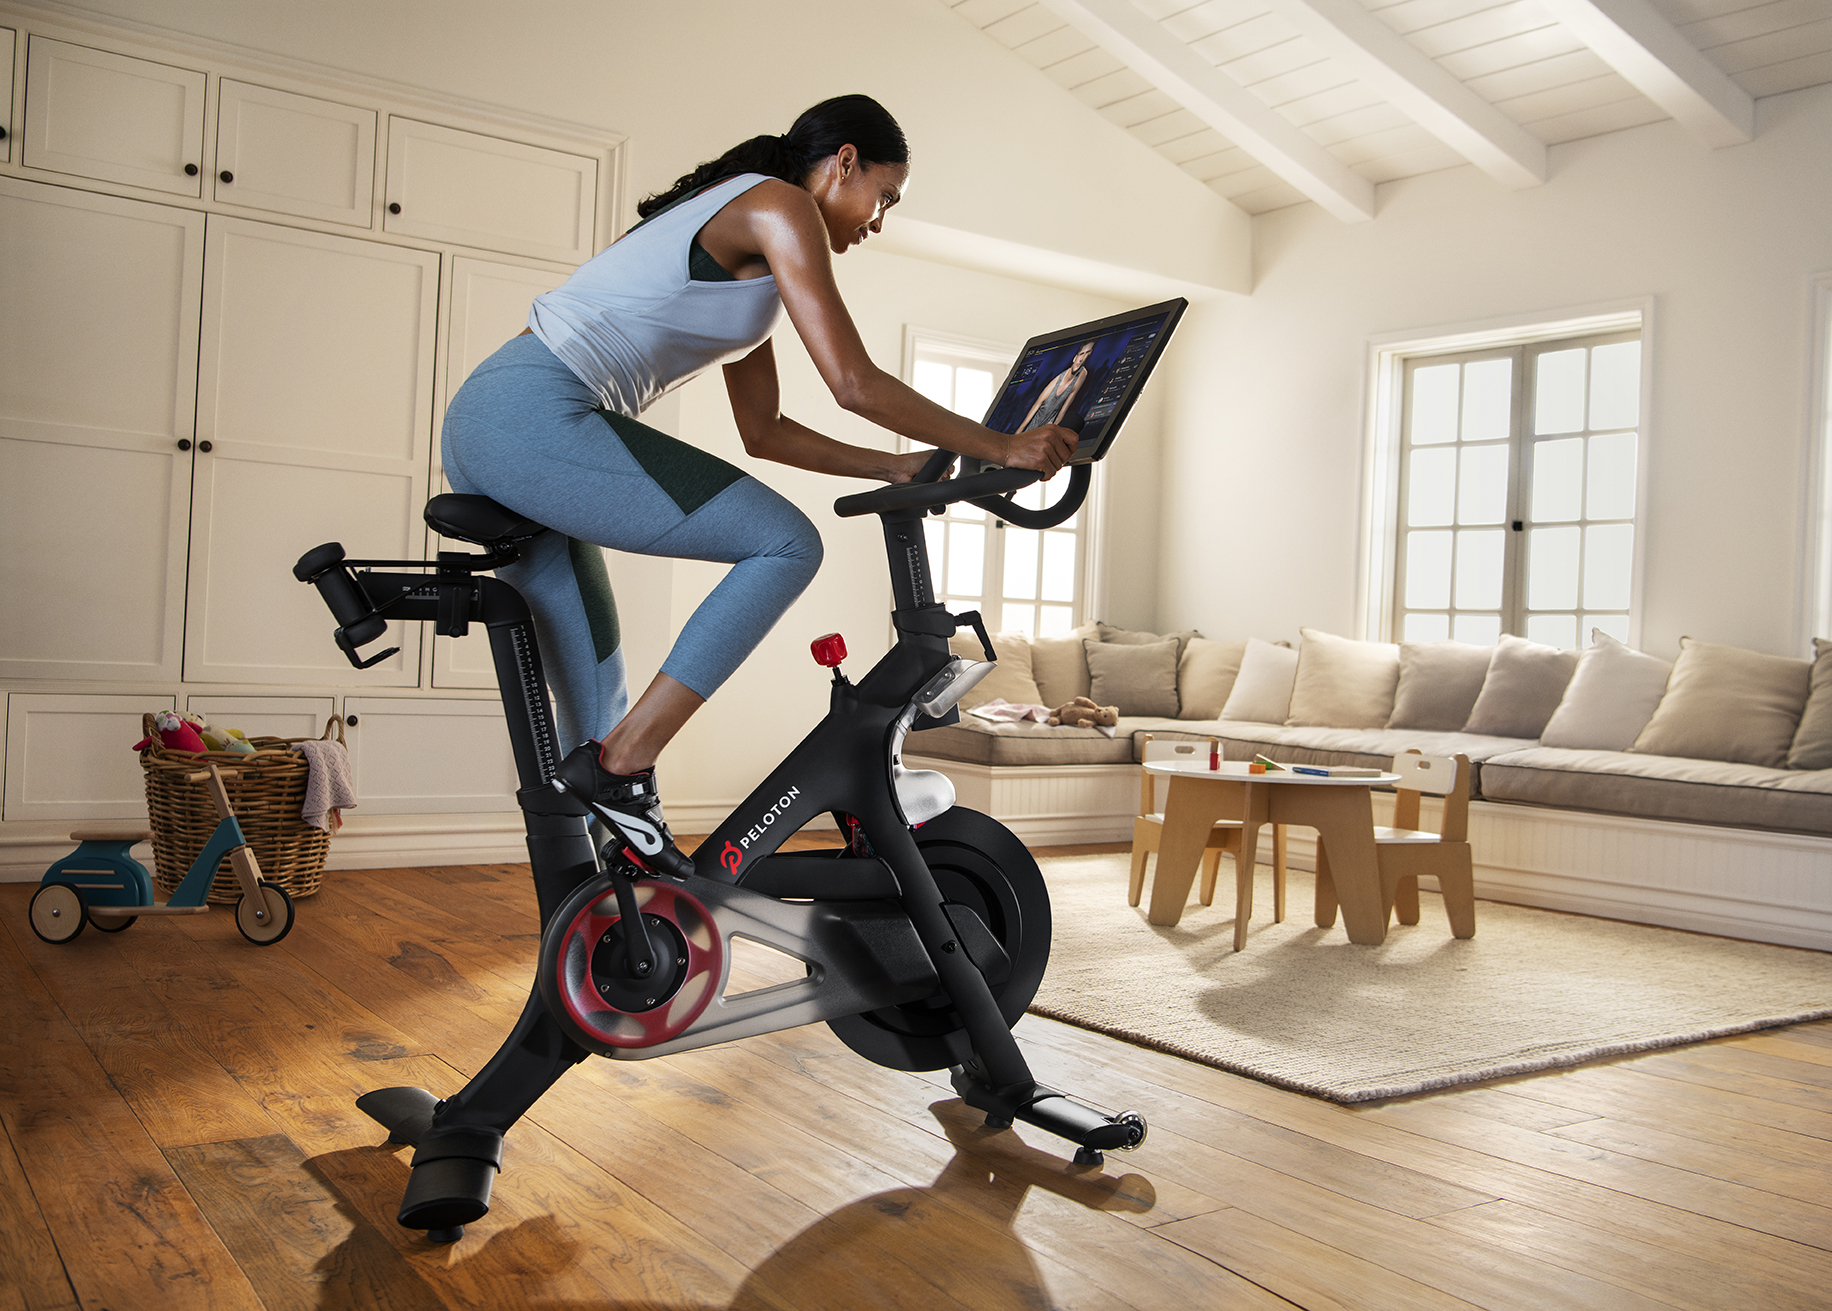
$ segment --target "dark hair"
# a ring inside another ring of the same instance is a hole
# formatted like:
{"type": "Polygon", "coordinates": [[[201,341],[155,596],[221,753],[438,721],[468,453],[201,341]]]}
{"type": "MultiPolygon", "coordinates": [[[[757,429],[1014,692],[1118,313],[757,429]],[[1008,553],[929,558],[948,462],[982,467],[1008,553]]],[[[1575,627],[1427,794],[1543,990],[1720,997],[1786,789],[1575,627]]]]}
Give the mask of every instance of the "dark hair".
{"type": "Polygon", "coordinates": [[[782,136],[762,135],[749,139],[678,179],[670,188],[645,198],[637,206],[638,215],[645,219],[697,190],[724,179],[746,173],[761,173],[800,185],[814,167],[849,143],[855,147],[863,164],[907,164],[910,155],[905,135],[891,115],[870,96],[851,94],[828,99],[804,111],[782,136]]]}

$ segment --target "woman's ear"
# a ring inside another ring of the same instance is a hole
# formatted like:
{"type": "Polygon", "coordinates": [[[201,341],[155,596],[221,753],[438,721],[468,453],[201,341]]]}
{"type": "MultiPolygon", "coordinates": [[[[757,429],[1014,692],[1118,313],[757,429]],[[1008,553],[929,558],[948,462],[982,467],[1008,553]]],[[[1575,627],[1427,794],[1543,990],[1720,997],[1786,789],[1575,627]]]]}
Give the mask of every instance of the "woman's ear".
{"type": "Polygon", "coordinates": [[[840,180],[845,180],[859,165],[859,158],[857,148],[849,143],[840,147],[835,156],[837,173],[840,180]]]}

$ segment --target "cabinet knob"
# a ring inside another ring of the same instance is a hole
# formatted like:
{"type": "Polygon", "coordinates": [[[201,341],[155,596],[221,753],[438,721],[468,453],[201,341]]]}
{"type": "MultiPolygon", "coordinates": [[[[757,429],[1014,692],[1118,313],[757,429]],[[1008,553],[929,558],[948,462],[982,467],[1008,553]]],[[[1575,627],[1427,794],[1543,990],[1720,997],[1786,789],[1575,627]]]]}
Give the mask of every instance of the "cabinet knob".
{"type": "Polygon", "coordinates": [[[234,179],[233,173],[229,170],[225,169],[219,173],[219,178],[222,183],[227,184],[233,183],[234,179]]]}
{"type": "Polygon", "coordinates": [[[197,165],[188,163],[184,167],[185,175],[194,177],[199,174],[199,169],[197,165]]]}
{"type": "Polygon", "coordinates": [[[203,440],[198,443],[198,451],[205,453],[210,453],[213,449],[213,443],[208,440],[203,440]]]}
{"type": "Polygon", "coordinates": [[[402,211],[402,207],[397,201],[388,205],[388,212],[392,215],[399,215],[402,211]]]}
{"type": "Polygon", "coordinates": [[[347,726],[354,727],[359,723],[358,716],[354,714],[350,714],[345,717],[345,722],[347,726]]]}
{"type": "Polygon", "coordinates": [[[177,448],[181,451],[190,451],[193,444],[191,440],[182,438],[177,441],[177,448]]]}
{"type": "Polygon", "coordinates": [[[4,126],[0,126],[0,140],[6,139],[7,135],[7,130],[4,126]]]}

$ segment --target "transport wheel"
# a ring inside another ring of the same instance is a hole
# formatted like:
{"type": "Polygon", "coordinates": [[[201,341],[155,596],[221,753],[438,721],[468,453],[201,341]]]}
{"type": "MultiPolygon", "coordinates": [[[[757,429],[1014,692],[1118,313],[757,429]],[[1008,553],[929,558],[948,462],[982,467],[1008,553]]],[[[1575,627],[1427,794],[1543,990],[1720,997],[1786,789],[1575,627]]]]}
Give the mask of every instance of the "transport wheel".
{"type": "Polygon", "coordinates": [[[95,910],[89,910],[88,915],[88,922],[99,931],[107,933],[117,933],[123,931],[135,923],[138,916],[99,915],[95,910]]]}
{"type": "MultiPolygon", "coordinates": [[[[951,911],[969,911],[987,928],[1009,958],[1009,971],[991,984],[991,992],[1008,1026],[1016,1023],[1031,1002],[1048,962],[1052,920],[1047,890],[1037,864],[1023,844],[1002,824],[979,812],[957,807],[917,829],[916,842],[951,911]]],[[[830,1021],[830,1028],[854,1051],[879,1065],[913,1071],[942,1069],[962,1062],[969,1050],[961,1020],[945,993],[924,1000],[830,1021]]]]}
{"type": "Polygon", "coordinates": [[[86,903],[79,889],[69,882],[57,882],[42,886],[30,901],[29,915],[33,930],[40,939],[50,944],[61,944],[72,940],[81,933],[86,923],[86,903]]]}
{"type": "Polygon", "coordinates": [[[286,890],[274,884],[263,882],[257,886],[261,899],[258,903],[245,894],[237,903],[235,913],[238,928],[246,939],[260,946],[274,945],[287,936],[294,924],[294,904],[286,890]],[[258,912],[265,909],[265,918],[257,918],[258,912]]]}

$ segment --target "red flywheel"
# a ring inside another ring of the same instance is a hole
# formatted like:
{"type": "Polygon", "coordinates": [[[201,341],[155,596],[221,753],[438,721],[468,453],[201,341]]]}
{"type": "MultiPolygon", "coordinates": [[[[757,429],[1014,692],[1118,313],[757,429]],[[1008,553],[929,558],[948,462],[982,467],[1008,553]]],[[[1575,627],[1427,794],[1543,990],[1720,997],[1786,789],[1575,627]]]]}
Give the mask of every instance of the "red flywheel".
{"type": "Polygon", "coordinates": [[[557,941],[542,950],[542,983],[550,1007],[581,1044],[592,1049],[630,1049],[658,1045],[681,1035],[698,1019],[723,984],[725,961],[724,941],[710,915],[698,899],[672,884],[642,881],[636,885],[637,898],[657,960],[654,973],[646,979],[633,978],[624,962],[623,925],[615,891],[605,886],[569,916],[557,941]]]}

